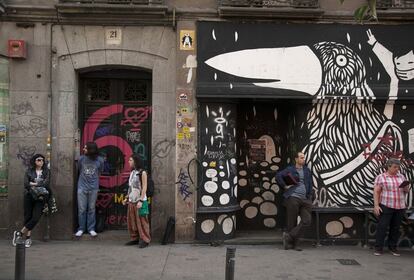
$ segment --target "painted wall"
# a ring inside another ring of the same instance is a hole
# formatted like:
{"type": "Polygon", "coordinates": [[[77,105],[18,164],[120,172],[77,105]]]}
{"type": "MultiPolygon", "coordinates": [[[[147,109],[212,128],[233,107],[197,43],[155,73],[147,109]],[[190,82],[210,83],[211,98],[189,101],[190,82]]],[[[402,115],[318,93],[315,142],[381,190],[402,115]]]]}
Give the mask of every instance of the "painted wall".
{"type": "MultiPolygon", "coordinates": [[[[162,236],[167,217],[174,214],[174,190],[175,156],[170,145],[174,139],[175,127],[174,117],[175,107],[175,96],[174,92],[175,78],[175,58],[174,33],[170,28],[158,27],[115,27],[119,36],[114,40],[106,35],[109,31],[105,27],[93,26],[54,26],[53,31],[53,46],[56,50],[52,67],[54,84],[53,91],[53,108],[52,112],[55,116],[53,123],[53,151],[52,158],[59,159],[54,171],[59,174],[54,181],[55,186],[61,190],[60,195],[67,197],[66,215],[72,215],[72,210],[75,205],[72,199],[74,186],[73,163],[80,153],[80,142],[83,134],[78,126],[78,77],[77,72],[87,69],[99,69],[99,67],[109,67],[126,68],[131,67],[142,68],[152,72],[152,106],[151,110],[152,152],[152,172],[155,185],[155,193],[152,209],[152,232],[155,241],[162,236]],[[68,159],[68,164],[65,164],[61,158],[68,159]]],[[[55,225],[56,238],[70,238],[73,225],[73,219],[60,220],[56,218],[55,225]]],[[[134,148],[128,145],[129,149],[120,147],[124,151],[130,151],[134,148]]]]}
{"type": "MultiPolygon", "coordinates": [[[[374,177],[384,171],[383,165],[389,157],[399,157],[403,163],[401,171],[409,180],[414,177],[414,142],[413,138],[414,124],[412,120],[414,93],[414,40],[409,35],[414,26],[409,25],[391,26],[318,25],[246,24],[202,22],[198,25],[199,45],[198,52],[197,91],[198,97],[207,98],[272,98],[267,103],[279,104],[287,99],[290,111],[285,113],[292,124],[285,135],[285,139],[293,144],[287,146],[290,155],[297,149],[305,151],[308,166],[312,169],[314,186],[318,198],[313,202],[321,207],[357,207],[373,205],[372,195],[374,177]]],[[[411,208],[413,201],[412,190],[407,197],[407,205],[411,208]]],[[[256,110],[261,112],[259,101],[256,110]]],[[[288,159],[281,166],[288,164],[288,159]]]]}
{"type": "Polygon", "coordinates": [[[196,153],[197,137],[197,108],[195,94],[195,89],[197,61],[196,51],[198,42],[195,23],[194,21],[180,21],[177,25],[177,31],[175,41],[177,49],[176,96],[176,142],[175,199],[175,241],[182,241],[194,240],[195,236],[196,208],[197,203],[196,198],[198,183],[197,169],[198,165],[196,153]]]}
{"type": "Polygon", "coordinates": [[[8,183],[7,179],[8,171],[8,133],[10,128],[9,125],[9,75],[8,60],[0,56],[0,213],[3,213],[0,216],[0,236],[6,236],[8,232],[8,227],[9,223],[8,218],[9,214],[8,203],[8,183]]]}
{"type": "MultiPolygon", "coordinates": [[[[14,23],[2,22],[0,26],[2,39],[14,39],[25,40],[27,47],[27,59],[9,59],[9,107],[10,126],[8,132],[8,168],[7,172],[8,184],[8,214],[7,238],[14,229],[22,227],[23,213],[23,175],[30,157],[37,153],[46,154],[48,132],[48,96],[50,92],[49,58],[50,50],[50,25],[35,24],[33,27],[19,28],[14,23]]],[[[34,232],[34,238],[42,238],[45,234],[43,220],[34,232]]],[[[7,56],[7,44],[2,44],[0,48],[1,55],[7,56]]]]}
{"type": "MultiPolygon", "coordinates": [[[[2,38],[26,40],[28,52],[26,59],[11,59],[9,64],[10,82],[9,86],[10,100],[10,131],[8,135],[9,150],[8,189],[8,207],[10,211],[0,212],[7,215],[7,237],[14,229],[22,227],[23,209],[23,174],[29,158],[36,152],[47,154],[49,124],[52,129],[51,143],[52,147],[51,157],[52,187],[57,200],[59,211],[50,217],[50,239],[70,239],[73,233],[75,204],[73,198],[75,182],[74,164],[79,154],[82,134],[78,125],[78,72],[89,67],[109,67],[146,69],[152,72],[152,113],[151,117],[152,135],[151,143],[152,165],[156,190],[152,211],[152,227],[154,240],[160,239],[165,228],[166,217],[174,214],[175,153],[173,151],[175,140],[175,68],[175,33],[169,27],[120,27],[122,35],[121,40],[106,42],[106,27],[83,26],[63,26],[35,23],[33,27],[19,28],[15,23],[1,22],[2,38]],[[51,96],[52,123],[48,123],[49,96],[51,96]]],[[[39,224],[34,233],[34,238],[44,238],[44,224],[39,224]]],[[[0,54],[7,56],[7,45],[3,43],[0,47],[0,54]]]]}

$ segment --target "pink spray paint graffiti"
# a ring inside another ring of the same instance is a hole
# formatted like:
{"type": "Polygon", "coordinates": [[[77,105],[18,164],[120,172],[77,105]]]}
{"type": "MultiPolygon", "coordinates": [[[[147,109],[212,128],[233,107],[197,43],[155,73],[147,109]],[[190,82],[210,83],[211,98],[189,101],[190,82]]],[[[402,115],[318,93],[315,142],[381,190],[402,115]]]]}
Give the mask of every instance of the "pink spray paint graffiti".
{"type": "Polygon", "coordinates": [[[112,146],[118,148],[123,155],[125,163],[122,170],[118,174],[107,176],[101,176],[100,185],[106,188],[113,188],[123,184],[128,180],[129,167],[127,163],[129,158],[133,153],[131,146],[126,140],[116,135],[105,135],[100,137],[98,136],[95,140],[95,135],[99,126],[107,119],[116,114],[123,114],[125,119],[121,121],[121,127],[130,124],[134,127],[130,130],[140,131],[140,125],[148,118],[152,108],[149,106],[138,108],[128,108],[124,110],[124,106],[120,104],[115,104],[109,106],[103,107],[92,114],[86,123],[83,130],[82,147],[89,141],[94,141],[100,149],[105,147],[112,146]]]}

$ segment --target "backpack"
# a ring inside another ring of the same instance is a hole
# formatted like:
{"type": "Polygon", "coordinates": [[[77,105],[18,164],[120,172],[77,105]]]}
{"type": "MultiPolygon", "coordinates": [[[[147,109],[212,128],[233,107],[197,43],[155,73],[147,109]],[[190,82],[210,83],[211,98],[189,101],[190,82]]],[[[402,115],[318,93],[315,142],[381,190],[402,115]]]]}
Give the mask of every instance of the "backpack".
{"type": "Polygon", "coordinates": [[[152,197],[154,194],[154,182],[151,175],[145,170],[141,170],[139,173],[140,182],[142,185],[142,172],[145,171],[146,171],[147,175],[147,185],[146,196],[148,197],[152,197]]]}

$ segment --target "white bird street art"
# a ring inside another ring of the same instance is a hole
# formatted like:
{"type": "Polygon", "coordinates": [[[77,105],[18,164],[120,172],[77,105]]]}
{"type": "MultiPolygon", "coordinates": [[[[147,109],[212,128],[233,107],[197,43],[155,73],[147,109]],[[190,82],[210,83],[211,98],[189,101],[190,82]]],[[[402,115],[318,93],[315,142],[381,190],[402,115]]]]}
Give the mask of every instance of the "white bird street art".
{"type": "MultiPolygon", "coordinates": [[[[403,143],[400,127],[392,121],[394,102],[398,93],[398,81],[414,78],[413,64],[408,62],[413,60],[413,51],[402,57],[393,59],[392,53],[378,42],[370,30],[367,30],[368,43],[390,77],[389,100],[382,111],[371,101],[377,98],[367,82],[367,75],[365,66],[359,55],[349,47],[337,42],[321,42],[311,46],[300,46],[280,48],[265,48],[249,49],[221,54],[206,60],[206,64],[220,71],[236,76],[260,81],[252,82],[255,86],[298,91],[314,96],[318,100],[313,105],[301,127],[308,130],[310,136],[303,150],[307,156],[307,161],[313,172],[314,184],[318,190],[319,206],[357,206],[372,205],[373,180],[380,173],[386,159],[392,156],[402,157],[403,143]]],[[[412,164],[403,160],[401,171],[407,178],[413,179],[412,164]]],[[[412,203],[412,193],[408,197],[409,207],[412,203]]]]}

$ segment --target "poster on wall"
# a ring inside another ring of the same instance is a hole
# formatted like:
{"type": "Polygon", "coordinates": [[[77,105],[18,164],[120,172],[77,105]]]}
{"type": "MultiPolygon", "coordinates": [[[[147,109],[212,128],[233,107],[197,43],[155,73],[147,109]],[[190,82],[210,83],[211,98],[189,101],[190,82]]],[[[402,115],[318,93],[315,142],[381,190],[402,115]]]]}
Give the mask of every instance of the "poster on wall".
{"type": "Polygon", "coordinates": [[[0,125],[0,143],[5,143],[6,141],[6,125],[0,125]]]}
{"type": "Polygon", "coordinates": [[[196,39],[195,38],[195,31],[193,30],[180,30],[180,43],[179,41],[180,46],[180,50],[186,50],[191,51],[195,50],[196,39]]]}

